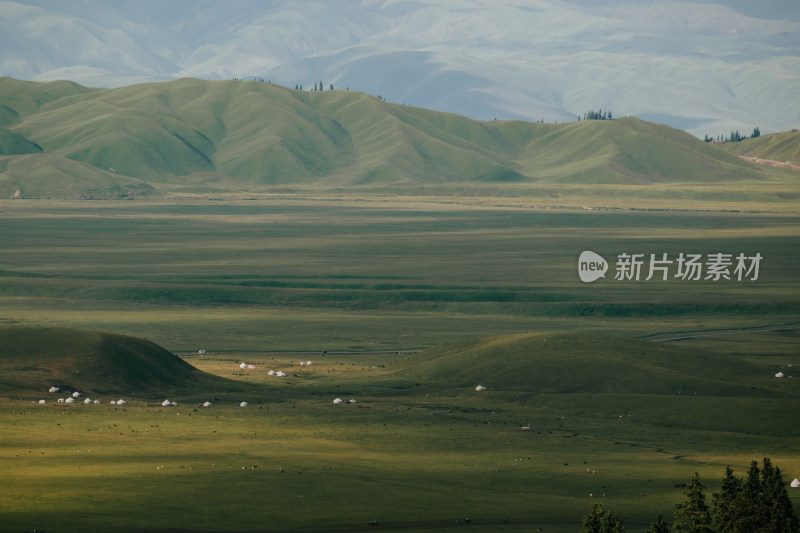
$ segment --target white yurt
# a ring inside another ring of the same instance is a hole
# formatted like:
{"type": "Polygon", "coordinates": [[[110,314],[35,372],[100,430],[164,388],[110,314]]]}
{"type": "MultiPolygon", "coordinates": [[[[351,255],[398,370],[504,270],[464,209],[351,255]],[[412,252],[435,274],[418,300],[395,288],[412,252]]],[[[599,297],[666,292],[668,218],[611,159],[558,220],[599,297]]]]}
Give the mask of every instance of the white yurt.
{"type": "Polygon", "coordinates": [[[245,363],[241,363],[239,366],[240,369],[244,369],[247,368],[247,364],[245,363]]]}
{"type": "Polygon", "coordinates": [[[55,393],[60,391],[60,388],[58,387],[52,386],[54,387],[50,387],[49,392],[51,393],[55,393]]]}
{"type": "Polygon", "coordinates": [[[125,400],[121,399],[120,399],[116,402],[118,406],[119,405],[126,405],[127,402],[125,400]]]}
{"type": "Polygon", "coordinates": [[[46,402],[46,400],[42,399],[41,401],[40,399],[38,403],[41,404],[45,404],[46,402]]]}
{"type": "Polygon", "coordinates": [[[287,375],[282,371],[277,371],[275,375],[279,377],[284,377],[287,375]]]}
{"type": "Polygon", "coordinates": [[[248,405],[248,403],[244,401],[240,403],[240,407],[247,407],[248,405]]]}
{"type": "Polygon", "coordinates": [[[781,378],[785,377],[784,373],[779,371],[779,372],[775,374],[776,379],[777,378],[781,378]]]}
{"type": "Polygon", "coordinates": [[[270,370],[268,373],[268,375],[272,376],[276,374],[277,373],[273,370],[270,370]]]}
{"type": "Polygon", "coordinates": [[[479,385],[474,389],[477,391],[483,391],[487,389],[483,386],[479,385]]]}
{"type": "Polygon", "coordinates": [[[112,400],[110,402],[111,405],[116,405],[117,403],[116,401],[112,400]]]}
{"type": "Polygon", "coordinates": [[[339,398],[335,398],[333,401],[334,404],[339,404],[343,403],[343,400],[339,398]]]}
{"type": "Polygon", "coordinates": [[[168,400],[164,400],[161,405],[164,406],[169,406],[173,405],[172,402],[171,402],[167,399],[168,400]]]}
{"type": "Polygon", "coordinates": [[[65,400],[65,403],[74,403],[74,398],[70,397],[65,400]]]}
{"type": "Polygon", "coordinates": [[[312,360],[311,362],[310,360],[306,362],[307,367],[308,366],[311,366],[312,364],[312,360]]]}
{"type": "Polygon", "coordinates": [[[65,399],[64,398],[60,398],[56,401],[59,403],[65,403],[65,399]]]}
{"type": "Polygon", "coordinates": [[[85,398],[83,403],[86,404],[91,404],[92,402],[92,401],[89,397],[85,398]]]}
{"type": "Polygon", "coordinates": [[[78,398],[80,395],[80,393],[76,391],[74,393],[73,391],[72,397],[74,398],[78,398]]]}
{"type": "Polygon", "coordinates": [[[791,486],[792,488],[796,488],[800,487],[800,479],[795,478],[791,483],[791,486]]]}
{"type": "Polygon", "coordinates": [[[210,407],[212,405],[211,402],[206,401],[206,402],[203,403],[203,406],[206,407],[210,407]]]}

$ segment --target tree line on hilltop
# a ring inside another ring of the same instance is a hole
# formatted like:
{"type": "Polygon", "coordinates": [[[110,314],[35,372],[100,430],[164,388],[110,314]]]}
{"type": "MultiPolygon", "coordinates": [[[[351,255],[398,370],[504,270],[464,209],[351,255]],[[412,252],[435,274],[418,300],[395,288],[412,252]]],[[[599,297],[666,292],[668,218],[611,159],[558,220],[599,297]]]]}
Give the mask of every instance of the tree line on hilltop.
{"type": "MultiPolygon", "coordinates": [[[[770,459],[764,458],[763,467],[759,470],[757,461],[753,461],[745,477],[734,476],[731,467],[727,467],[718,493],[713,493],[711,506],[706,505],[705,488],[696,472],[684,491],[685,499],[676,505],[671,527],[660,513],[648,529],[648,533],[800,533],[800,523],[795,513],[779,468],[772,465],[770,459]]],[[[621,516],[615,512],[606,510],[599,504],[595,504],[583,519],[581,533],[625,533],[625,527],[621,516]]]]}
{"type": "Polygon", "coordinates": [[[714,138],[710,137],[706,134],[704,137],[704,142],[717,142],[721,143],[730,142],[740,142],[746,139],[752,138],[756,138],[760,136],[760,129],[757,127],[755,127],[752,134],[748,136],[741,135],[738,130],[732,131],[728,137],[725,137],[721,134],[714,138]]]}

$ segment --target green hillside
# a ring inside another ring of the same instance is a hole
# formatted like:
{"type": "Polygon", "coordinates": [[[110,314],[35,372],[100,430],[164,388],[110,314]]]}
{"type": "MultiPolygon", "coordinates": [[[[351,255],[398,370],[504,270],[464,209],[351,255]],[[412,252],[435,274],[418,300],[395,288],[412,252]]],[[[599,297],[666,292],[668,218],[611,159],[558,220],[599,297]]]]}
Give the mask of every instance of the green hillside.
{"type": "Polygon", "coordinates": [[[50,387],[60,387],[63,395],[72,391],[81,391],[92,397],[96,395],[121,395],[140,398],[157,397],[179,390],[183,392],[196,388],[209,391],[231,386],[225,380],[206,374],[159,346],[143,339],[107,333],[58,328],[1,327],[0,332],[0,387],[7,394],[39,394],[45,398],[50,387]]]}
{"type": "MultiPolygon", "coordinates": [[[[492,391],[522,391],[535,394],[599,394],[678,395],[682,393],[709,396],[734,396],[743,397],[762,396],[775,393],[775,381],[770,370],[756,364],[728,356],[705,351],[689,350],[681,346],[610,335],[550,332],[485,338],[442,345],[411,356],[399,363],[403,374],[431,381],[448,388],[474,388],[481,385],[492,391]]],[[[787,388],[784,392],[795,391],[787,388]]]]}
{"type": "Polygon", "coordinates": [[[19,155],[39,152],[40,162],[17,167],[0,155],[0,193],[25,197],[91,195],[147,194],[165,186],[251,189],[287,184],[306,187],[385,187],[439,184],[646,184],[657,182],[697,184],[762,180],[781,175],[781,170],[752,165],[680,131],[633,118],[553,124],[496,121],[480,122],[455,115],[395,104],[355,91],[298,91],[262,82],[182,80],[99,90],[64,82],[43,84],[2,78],[0,82],[0,153],[19,155]],[[65,159],[92,167],[88,178],[70,171],[73,182],[62,174],[65,159]],[[58,170],[51,179],[31,179],[29,166],[58,170]]]}
{"type": "Polygon", "coordinates": [[[790,131],[765,135],[750,139],[746,139],[740,142],[731,142],[714,145],[729,153],[741,156],[779,162],[787,162],[796,165],[800,165],[800,130],[795,129],[790,131]]]}

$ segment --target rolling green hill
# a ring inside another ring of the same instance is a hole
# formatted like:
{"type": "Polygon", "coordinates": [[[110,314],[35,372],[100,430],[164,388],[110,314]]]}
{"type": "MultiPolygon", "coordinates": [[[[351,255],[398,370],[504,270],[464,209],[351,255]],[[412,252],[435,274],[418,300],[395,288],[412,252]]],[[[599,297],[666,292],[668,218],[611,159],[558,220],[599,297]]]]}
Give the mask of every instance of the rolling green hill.
{"type": "Polygon", "coordinates": [[[716,145],[724,151],[741,156],[779,162],[786,162],[800,165],[800,130],[795,129],[790,131],[773,134],[764,135],[751,139],[746,139],[741,142],[729,142],[716,145]]]}
{"type": "MultiPolygon", "coordinates": [[[[107,333],[57,328],[1,327],[0,332],[0,387],[7,394],[39,394],[45,398],[51,386],[61,387],[61,395],[74,391],[83,392],[92,397],[96,395],[121,395],[139,398],[159,397],[179,390],[185,394],[187,390],[199,389],[207,392],[231,387],[227,380],[206,374],[159,346],[143,339],[107,333]]],[[[232,388],[241,388],[240,384],[232,384],[232,388]]]]}
{"type": "Polygon", "coordinates": [[[632,118],[552,124],[505,121],[480,122],[455,115],[395,104],[355,91],[298,91],[262,82],[182,80],[102,90],[88,89],[66,81],[44,84],[1,78],[0,83],[0,153],[10,154],[0,157],[0,195],[28,197],[125,196],[152,193],[165,186],[234,188],[247,189],[287,185],[316,188],[365,186],[383,188],[448,184],[592,184],[708,183],[762,180],[781,175],[782,170],[753,165],[673,128],[632,118]],[[20,165],[9,161],[25,153],[33,161],[20,165]]]}
{"type": "MultiPolygon", "coordinates": [[[[446,344],[410,356],[399,364],[401,374],[428,380],[448,388],[474,388],[481,385],[492,391],[522,391],[537,394],[605,394],[667,395],[692,394],[707,396],[762,396],[774,394],[775,380],[769,370],[754,363],[721,354],[687,349],[682,346],[608,335],[577,333],[550,332],[492,337],[446,344]]],[[[791,388],[781,392],[795,394],[791,388]]]]}

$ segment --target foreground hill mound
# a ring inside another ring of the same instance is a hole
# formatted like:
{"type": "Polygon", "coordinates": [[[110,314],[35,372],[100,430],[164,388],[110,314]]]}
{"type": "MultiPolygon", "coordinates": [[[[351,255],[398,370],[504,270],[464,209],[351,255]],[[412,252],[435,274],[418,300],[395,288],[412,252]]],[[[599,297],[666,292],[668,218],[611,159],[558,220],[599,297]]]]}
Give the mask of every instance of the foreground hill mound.
{"type": "Polygon", "coordinates": [[[158,397],[171,392],[213,387],[218,388],[225,380],[202,372],[160,346],[143,339],[101,332],[54,328],[0,327],[0,389],[13,393],[41,393],[53,386],[60,387],[63,392],[80,391],[90,395],[109,394],[143,397],[158,397]]]}
{"type": "Polygon", "coordinates": [[[602,393],[675,395],[682,394],[729,396],[757,396],[776,394],[791,394],[791,389],[774,389],[776,381],[767,368],[734,357],[689,349],[683,346],[607,335],[558,333],[551,332],[485,338],[442,345],[413,355],[398,364],[402,375],[434,382],[445,388],[474,388],[480,385],[496,391],[523,391],[538,394],[602,393]]]}
{"type": "Polygon", "coordinates": [[[551,124],[510,121],[476,121],[460,116],[391,103],[357,91],[301,91],[261,82],[181,80],[108,89],[89,89],[68,83],[43,84],[0,78],[0,155],[0,181],[0,196],[37,197],[112,197],[154,193],[153,187],[244,189],[288,185],[307,187],[421,187],[446,184],[493,184],[590,183],[594,184],[709,183],[765,179],[782,170],[755,166],[673,128],[631,118],[551,124]],[[82,184],[73,172],[47,173],[46,168],[59,169],[66,160],[93,169],[82,184]],[[10,160],[26,153],[26,165],[11,165],[10,160]]]}

